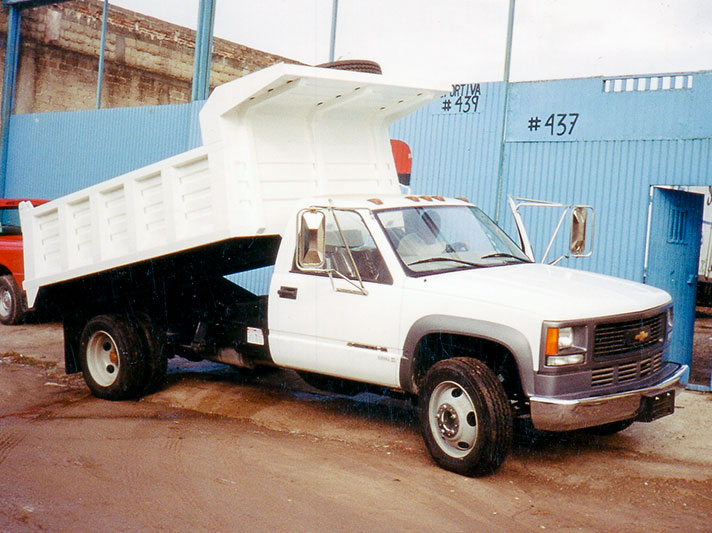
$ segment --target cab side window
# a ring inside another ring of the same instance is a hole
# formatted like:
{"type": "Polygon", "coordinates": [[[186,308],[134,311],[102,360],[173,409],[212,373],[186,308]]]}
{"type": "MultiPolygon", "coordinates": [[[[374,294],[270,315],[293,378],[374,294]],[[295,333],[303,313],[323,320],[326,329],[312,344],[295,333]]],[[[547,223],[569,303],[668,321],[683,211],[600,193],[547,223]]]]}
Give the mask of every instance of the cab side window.
{"type": "Polygon", "coordinates": [[[374,242],[370,233],[360,215],[353,211],[330,210],[327,215],[326,222],[326,234],[325,239],[327,268],[332,269],[351,280],[357,280],[356,268],[363,282],[392,284],[392,278],[379,251],[374,242]]]}

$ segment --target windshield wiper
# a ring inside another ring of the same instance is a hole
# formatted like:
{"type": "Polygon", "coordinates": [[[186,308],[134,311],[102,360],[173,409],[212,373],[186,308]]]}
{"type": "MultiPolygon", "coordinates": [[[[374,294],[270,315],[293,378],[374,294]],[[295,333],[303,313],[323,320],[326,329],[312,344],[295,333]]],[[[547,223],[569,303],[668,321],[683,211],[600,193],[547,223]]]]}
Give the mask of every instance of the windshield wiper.
{"type": "Polygon", "coordinates": [[[511,254],[507,253],[497,252],[498,253],[493,253],[482,256],[481,259],[493,258],[500,257],[512,258],[520,261],[521,262],[532,262],[528,259],[525,259],[521,257],[511,254]]]}
{"type": "Polygon", "coordinates": [[[509,258],[514,259],[523,263],[531,263],[530,259],[525,259],[516,255],[509,254],[502,252],[496,252],[492,254],[483,255],[480,259],[488,259],[492,257],[505,257],[509,258]]]}
{"type": "Polygon", "coordinates": [[[447,257],[433,257],[415,261],[406,265],[411,266],[433,262],[450,261],[469,266],[476,267],[482,267],[483,265],[476,263],[468,261],[447,257]]]}

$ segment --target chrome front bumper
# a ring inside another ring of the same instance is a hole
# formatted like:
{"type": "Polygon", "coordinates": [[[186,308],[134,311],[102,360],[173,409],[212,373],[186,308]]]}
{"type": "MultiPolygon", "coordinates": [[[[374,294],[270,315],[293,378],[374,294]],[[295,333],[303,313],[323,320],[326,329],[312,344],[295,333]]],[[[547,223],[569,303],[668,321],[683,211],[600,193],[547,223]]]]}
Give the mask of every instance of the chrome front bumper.
{"type": "Polygon", "coordinates": [[[643,398],[665,393],[682,387],[680,381],[689,368],[685,365],[681,365],[678,369],[658,384],[643,388],[602,396],[573,399],[565,399],[534,396],[530,398],[531,419],[535,428],[547,431],[566,431],[601,425],[637,417],[640,411],[643,398]]]}

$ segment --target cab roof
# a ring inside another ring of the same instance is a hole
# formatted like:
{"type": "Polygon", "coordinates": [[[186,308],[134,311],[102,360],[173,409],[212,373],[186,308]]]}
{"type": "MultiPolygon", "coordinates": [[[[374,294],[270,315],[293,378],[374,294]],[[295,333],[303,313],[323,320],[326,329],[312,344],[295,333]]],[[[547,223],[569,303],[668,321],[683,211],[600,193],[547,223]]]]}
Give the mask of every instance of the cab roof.
{"type": "Polygon", "coordinates": [[[386,195],[360,196],[330,196],[314,197],[310,203],[315,206],[326,206],[330,205],[337,208],[364,209],[374,210],[409,207],[429,207],[473,205],[465,198],[454,198],[438,196],[420,195],[386,195]]]}

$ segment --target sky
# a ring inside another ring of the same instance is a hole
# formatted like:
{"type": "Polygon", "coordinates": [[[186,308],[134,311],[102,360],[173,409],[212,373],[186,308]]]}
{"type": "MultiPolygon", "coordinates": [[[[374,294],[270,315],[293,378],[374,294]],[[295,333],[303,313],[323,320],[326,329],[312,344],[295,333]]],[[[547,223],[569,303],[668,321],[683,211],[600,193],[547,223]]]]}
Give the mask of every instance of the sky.
{"type": "MultiPolygon", "coordinates": [[[[712,70],[712,0],[517,0],[516,5],[511,62],[510,81],[520,81],[712,70]]],[[[444,84],[503,80],[509,0],[338,0],[335,59],[368,59],[378,61],[386,75],[427,80],[444,84]]],[[[215,36],[312,65],[328,61],[333,0],[217,0],[215,36]]],[[[191,28],[197,25],[199,0],[109,0],[113,4],[191,28]]]]}

